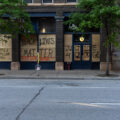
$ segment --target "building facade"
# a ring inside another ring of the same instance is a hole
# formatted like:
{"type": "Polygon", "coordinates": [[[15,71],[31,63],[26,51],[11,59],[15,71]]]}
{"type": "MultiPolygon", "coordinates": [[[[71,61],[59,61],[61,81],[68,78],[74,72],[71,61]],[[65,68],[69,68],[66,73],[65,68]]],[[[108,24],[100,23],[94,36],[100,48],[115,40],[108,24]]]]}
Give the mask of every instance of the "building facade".
{"type": "MultiPolygon", "coordinates": [[[[18,38],[14,40],[9,39],[5,38],[3,40],[5,41],[0,41],[0,45],[1,49],[0,54],[1,54],[0,59],[0,69],[35,69],[38,60],[40,61],[39,63],[41,67],[41,69],[58,70],[62,70],[87,69],[101,69],[101,70],[105,69],[106,57],[106,49],[103,44],[106,38],[105,39],[105,34],[104,30],[94,30],[89,31],[86,33],[84,33],[84,37],[82,36],[80,32],[75,33],[68,28],[72,28],[76,27],[73,25],[69,26],[70,25],[64,25],[64,21],[66,21],[71,13],[77,11],[76,4],[77,4],[77,0],[25,0],[28,4],[27,11],[30,15],[31,19],[35,32],[35,34],[30,35],[30,39],[28,39],[24,36],[18,36],[18,38]]],[[[119,51],[117,57],[115,53],[113,56],[115,64],[113,66],[112,59],[112,54],[111,57],[111,61],[110,66],[116,68],[116,64],[118,67],[120,61],[119,56],[119,51]]],[[[1,37],[3,37],[2,34],[1,37]]]]}

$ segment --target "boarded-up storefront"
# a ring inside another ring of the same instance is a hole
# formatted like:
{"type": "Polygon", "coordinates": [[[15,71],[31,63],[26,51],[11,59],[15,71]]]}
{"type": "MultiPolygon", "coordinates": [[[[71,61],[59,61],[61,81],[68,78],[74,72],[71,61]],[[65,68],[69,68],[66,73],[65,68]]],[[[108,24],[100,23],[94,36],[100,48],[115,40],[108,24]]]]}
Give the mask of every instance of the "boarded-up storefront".
{"type": "Polygon", "coordinates": [[[93,34],[92,37],[92,62],[100,62],[100,35],[98,34],[93,34]]]}
{"type": "Polygon", "coordinates": [[[2,61],[6,62],[5,61],[7,62],[8,60],[9,62],[12,61],[12,40],[11,35],[8,35],[0,34],[0,62],[2,61]]]}
{"type": "Polygon", "coordinates": [[[72,35],[70,34],[65,34],[64,37],[64,62],[72,62],[72,35]]]}
{"type": "Polygon", "coordinates": [[[45,62],[54,61],[55,63],[56,59],[56,35],[52,34],[46,34],[44,35],[39,35],[39,51],[40,61],[47,61],[45,62]]]}
{"type": "Polygon", "coordinates": [[[21,53],[20,51],[21,55],[21,61],[37,61],[37,40],[35,35],[31,35],[31,36],[27,38],[28,37],[22,36],[21,39],[21,44],[20,42],[21,49],[21,53]]]}
{"type": "Polygon", "coordinates": [[[99,69],[100,63],[100,34],[95,34],[88,33],[84,34],[65,34],[64,37],[64,55],[65,69],[70,69],[68,68],[73,69],[99,69]],[[82,41],[81,39],[82,37],[82,41]]]}
{"type": "Polygon", "coordinates": [[[71,69],[70,66],[70,65],[72,62],[72,34],[65,34],[64,37],[64,69],[71,69]]]}
{"type": "MultiPolygon", "coordinates": [[[[100,68],[95,66],[99,66],[100,60],[100,35],[98,34],[85,34],[84,39],[85,40],[81,41],[80,42],[81,34],[76,34],[78,35],[74,37],[74,34],[65,34],[64,37],[64,69],[85,69],[100,68]]],[[[38,42],[36,35],[31,35],[29,39],[24,36],[21,37],[20,48],[20,55],[21,53],[20,59],[22,64],[21,65],[23,66],[27,66],[28,64],[28,69],[31,65],[34,70],[38,60],[37,57],[37,53],[38,53],[41,69],[55,69],[56,55],[56,35],[54,34],[40,34],[38,37],[38,42]]]]}
{"type": "Polygon", "coordinates": [[[0,34],[0,69],[10,69],[12,58],[12,36],[8,34],[0,34]]]}
{"type": "Polygon", "coordinates": [[[37,42],[37,38],[36,35],[31,35],[29,39],[29,36],[28,38],[24,36],[21,37],[20,47],[20,51],[21,57],[20,55],[21,65],[21,69],[35,69],[38,59],[37,56],[38,51],[39,53],[39,58],[41,69],[53,69],[55,68],[56,54],[56,35],[54,34],[40,34],[38,38],[39,38],[37,42]]]}

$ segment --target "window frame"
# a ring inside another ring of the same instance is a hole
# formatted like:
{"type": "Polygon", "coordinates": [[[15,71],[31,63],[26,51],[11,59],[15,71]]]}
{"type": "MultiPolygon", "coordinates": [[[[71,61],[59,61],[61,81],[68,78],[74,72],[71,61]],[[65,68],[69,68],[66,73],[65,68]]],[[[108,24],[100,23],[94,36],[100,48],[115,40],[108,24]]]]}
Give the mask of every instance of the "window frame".
{"type": "MultiPolygon", "coordinates": [[[[33,2],[27,2],[25,3],[30,4],[34,3],[34,0],[31,1],[33,2]]],[[[21,1],[26,1],[24,0],[23,0],[21,1]]]]}
{"type": "Polygon", "coordinates": [[[54,0],[51,1],[53,2],[47,3],[43,2],[45,0],[42,0],[42,5],[43,4],[53,4],[54,2],[54,0]]]}
{"type": "Polygon", "coordinates": [[[68,0],[66,0],[66,3],[77,3],[79,1],[77,0],[74,2],[68,2],[68,0]]]}

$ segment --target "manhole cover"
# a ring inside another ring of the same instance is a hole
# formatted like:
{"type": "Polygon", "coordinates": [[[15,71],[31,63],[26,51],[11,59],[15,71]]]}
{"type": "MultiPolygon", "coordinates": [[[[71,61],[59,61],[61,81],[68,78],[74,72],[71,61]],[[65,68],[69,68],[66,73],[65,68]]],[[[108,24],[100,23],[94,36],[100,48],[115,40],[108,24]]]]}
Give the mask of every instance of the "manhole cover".
{"type": "Polygon", "coordinates": [[[1,76],[6,74],[0,73],[0,77],[1,76]]]}

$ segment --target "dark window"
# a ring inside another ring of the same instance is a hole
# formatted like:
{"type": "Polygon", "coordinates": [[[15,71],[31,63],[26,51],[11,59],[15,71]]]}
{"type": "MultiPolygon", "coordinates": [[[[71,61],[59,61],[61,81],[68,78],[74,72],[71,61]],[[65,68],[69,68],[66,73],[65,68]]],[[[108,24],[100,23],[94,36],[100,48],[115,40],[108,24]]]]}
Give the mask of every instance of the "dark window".
{"type": "Polygon", "coordinates": [[[67,2],[76,2],[76,0],[67,0],[67,2]]]}
{"type": "MultiPolygon", "coordinates": [[[[64,24],[64,32],[74,32],[75,31],[74,27],[75,29],[75,25],[73,23],[72,25],[66,24],[68,25],[64,24]]],[[[100,29],[98,28],[99,29],[93,28],[90,29],[86,28],[85,32],[100,32],[100,29]]],[[[67,17],[65,17],[64,20],[65,21],[69,20],[69,18],[67,17]]],[[[80,31],[79,30],[79,32],[80,32],[80,31]]]]}
{"type": "Polygon", "coordinates": [[[43,0],[43,3],[52,3],[52,0],[43,0]]]}
{"type": "Polygon", "coordinates": [[[74,34],[74,42],[76,43],[80,43],[81,41],[80,42],[80,37],[84,37],[84,41],[82,42],[87,43],[89,43],[90,38],[90,34],[84,34],[82,35],[78,34],[74,34]]]}
{"type": "Polygon", "coordinates": [[[32,0],[23,0],[27,3],[32,3],[32,0]]]}
{"type": "Polygon", "coordinates": [[[40,33],[51,33],[56,31],[55,27],[56,29],[56,22],[54,18],[41,18],[39,22],[39,29],[40,33]]]}
{"type": "MultiPolygon", "coordinates": [[[[74,32],[72,31],[74,30],[70,29],[70,25],[69,24],[65,25],[67,24],[64,24],[64,32],[74,32]]],[[[67,17],[65,17],[64,20],[65,21],[69,20],[69,18],[67,17]]]]}

